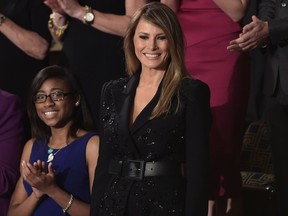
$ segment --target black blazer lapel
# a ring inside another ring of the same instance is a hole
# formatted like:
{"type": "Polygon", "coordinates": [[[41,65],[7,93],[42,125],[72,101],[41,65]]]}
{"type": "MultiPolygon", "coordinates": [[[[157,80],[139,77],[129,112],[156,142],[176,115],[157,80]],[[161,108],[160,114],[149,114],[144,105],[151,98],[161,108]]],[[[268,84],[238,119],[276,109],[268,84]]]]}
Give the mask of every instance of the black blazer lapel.
{"type": "Polygon", "coordinates": [[[135,154],[135,158],[140,158],[140,154],[137,148],[134,143],[132,138],[130,134],[129,125],[130,116],[131,110],[131,106],[139,80],[140,74],[136,74],[136,75],[131,77],[124,89],[117,90],[113,90],[112,93],[113,100],[115,103],[115,108],[117,115],[119,118],[119,126],[120,134],[123,134],[125,141],[126,139],[130,148],[134,153],[135,154]]]}
{"type": "Polygon", "coordinates": [[[143,126],[147,123],[149,122],[149,118],[151,117],[151,114],[153,110],[157,104],[159,100],[161,92],[162,86],[162,82],[161,82],[154,97],[152,99],[142,111],[136,119],[134,123],[133,124],[130,129],[132,135],[134,133],[143,126]]]}

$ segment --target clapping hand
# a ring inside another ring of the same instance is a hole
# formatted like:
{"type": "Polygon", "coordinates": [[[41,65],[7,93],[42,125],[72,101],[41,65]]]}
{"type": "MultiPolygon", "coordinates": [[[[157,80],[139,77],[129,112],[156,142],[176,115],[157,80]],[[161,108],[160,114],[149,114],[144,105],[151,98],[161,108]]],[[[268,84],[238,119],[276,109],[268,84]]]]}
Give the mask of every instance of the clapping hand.
{"type": "Polygon", "coordinates": [[[58,2],[58,0],[44,0],[44,4],[48,6],[52,11],[60,14],[65,15],[65,11],[63,10],[58,2]]]}
{"type": "Polygon", "coordinates": [[[46,194],[50,187],[54,185],[55,183],[55,173],[52,166],[52,162],[48,164],[48,168],[46,162],[38,160],[38,161],[33,163],[33,165],[28,162],[24,161],[22,161],[22,174],[24,179],[32,188],[35,195],[38,199],[42,197],[45,193],[46,194]]]}
{"type": "Polygon", "coordinates": [[[60,14],[65,15],[65,14],[71,17],[77,17],[80,10],[82,10],[82,7],[77,0],[44,0],[44,4],[45,4],[52,9],[53,12],[56,12],[60,14]]]}
{"type": "Polygon", "coordinates": [[[252,22],[244,26],[242,32],[237,39],[231,41],[227,49],[231,51],[248,51],[253,49],[257,47],[260,47],[266,44],[269,36],[269,32],[268,23],[259,19],[255,16],[252,16],[252,22]]]}

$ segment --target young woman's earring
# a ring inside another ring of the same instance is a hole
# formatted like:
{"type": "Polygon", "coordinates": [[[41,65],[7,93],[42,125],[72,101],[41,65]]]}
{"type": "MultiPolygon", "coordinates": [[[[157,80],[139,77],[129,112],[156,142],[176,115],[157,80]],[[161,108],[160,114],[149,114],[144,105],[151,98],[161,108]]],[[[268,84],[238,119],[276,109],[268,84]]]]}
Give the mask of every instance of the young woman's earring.
{"type": "Polygon", "coordinates": [[[75,104],[75,106],[79,106],[80,102],[78,100],[75,104]]]}

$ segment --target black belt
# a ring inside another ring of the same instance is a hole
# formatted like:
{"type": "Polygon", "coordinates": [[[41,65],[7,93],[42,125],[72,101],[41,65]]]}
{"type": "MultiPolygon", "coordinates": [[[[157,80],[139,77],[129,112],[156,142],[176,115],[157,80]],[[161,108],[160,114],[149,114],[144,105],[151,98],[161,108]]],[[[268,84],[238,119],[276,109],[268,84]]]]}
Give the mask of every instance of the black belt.
{"type": "Polygon", "coordinates": [[[118,160],[111,160],[109,166],[109,174],[111,174],[129,178],[136,180],[142,180],[144,176],[145,177],[156,176],[166,176],[168,175],[181,176],[181,167],[180,163],[162,161],[150,162],[146,162],[143,160],[124,160],[126,161],[118,160]]]}

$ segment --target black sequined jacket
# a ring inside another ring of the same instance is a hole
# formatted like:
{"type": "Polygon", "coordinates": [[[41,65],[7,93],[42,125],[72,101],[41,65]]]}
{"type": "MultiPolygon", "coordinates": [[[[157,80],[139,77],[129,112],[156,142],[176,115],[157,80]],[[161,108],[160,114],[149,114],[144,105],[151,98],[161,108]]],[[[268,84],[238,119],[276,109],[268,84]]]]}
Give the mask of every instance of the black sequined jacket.
{"type": "MultiPolygon", "coordinates": [[[[139,74],[131,77],[108,82],[103,86],[102,97],[100,148],[99,157],[94,179],[91,208],[91,216],[113,215],[118,216],[167,216],[171,215],[206,216],[208,200],[207,191],[208,141],[210,125],[210,110],[209,106],[210,94],[208,86],[199,80],[183,79],[180,90],[181,109],[177,114],[172,112],[164,116],[150,119],[151,112],[157,103],[161,92],[161,86],[153,98],[138,116],[133,124],[129,126],[131,107],[139,80],[139,74]],[[185,162],[185,176],[159,176],[145,177],[141,180],[129,179],[108,173],[110,159],[118,160],[139,159],[146,161],[168,161],[176,164],[185,162]]],[[[173,105],[177,104],[173,99],[173,105]]]]}

